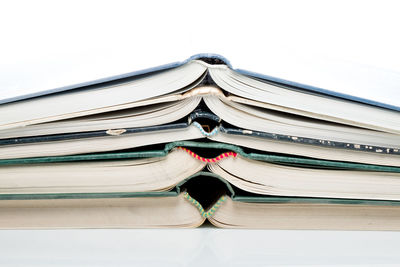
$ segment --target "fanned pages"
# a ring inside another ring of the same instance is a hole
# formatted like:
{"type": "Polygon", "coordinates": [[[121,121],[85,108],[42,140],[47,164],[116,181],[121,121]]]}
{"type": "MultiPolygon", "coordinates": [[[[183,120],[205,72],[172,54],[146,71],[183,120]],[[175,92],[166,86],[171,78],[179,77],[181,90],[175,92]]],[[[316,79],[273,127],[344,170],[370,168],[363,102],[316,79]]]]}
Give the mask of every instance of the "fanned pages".
{"type": "Polygon", "coordinates": [[[175,150],[165,157],[113,161],[85,162],[69,162],[53,164],[17,165],[0,168],[0,194],[8,194],[27,193],[31,194],[44,193],[66,193],[99,192],[128,192],[161,191],[167,190],[173,187],[182,180],[194,174],[204,168],[206,163],[197,160],[191,157],[182,150],[175,150]],[[181,162],[186,162],[182,166],[181,162]]]}
{"type": "Polygon", "coordinates": [[[397,206],[380,206],[345,204],[327,204],[315,203],[311,204],[299,203],[251,203],[232,201],[229,197],[225,202],[209,221],[217,227],[228,228],[251,228],[284,229],[293,229],[308,230],[312,229],[327,230],[388,230],[396,231],[400,230],[400,208],[397,206]]]}
{"type": "Polygon", "coordinates": [[[369,199],[400,200],[400,173],[395,173],[369,172],[346,170],[333,170],[310,168],[303,168],[272,164],[248,159],[240,157],[233,159],[229,159],[215,164],[209,165],[210,170],[243,190],[254,193],[268,195],[293,196],[325,197],[332,198],[369,199]]]}
{"type": "Polygon", "coordinates": [[[33,136],[49,135],[70,133],[98,131],[101,130],[130,128],[145,127],[170,123],[180,119],[186,116],[194,110],[198,105],[201,99],[200,97],[194,97],[180,101],[168,102],[141,107],[109,112],[66,120],[32,125],[23,127],[18,127],[0,131],[0,138],[4,139],[20,137],[33,136]]]}
{"type": "Polygon", "coordinates": [[[205,73],[206,68],[200,64],[193,62],[181,67],[163,72],[147,77],[120,84],[115,84],[83,90],[75,90],[59,94],[55,94],[2,105],[0,107],[0,114],[1,128],[7,128],[45,122],[82,116],[152,104],[177,100],[180,98],[175,97],[162,97],[159,99],[154,98],[173,92],[181,93],[197,84],[197,80],[205,73]],[[20,113],[23,108],[26,112],[20,113]],[[92,101],[94,96],[97,101],[92,101]]]}
{"type": "Polygon", "coordinates": [[[153,198],[149,197],[125,198],[64,199],[42,200],[0,200],[0,228],[5,229],[43,229],[66,228],[192,228],[201,225],[205,220],[199,213],[196,207],[186,201],[183,196],[176,197],[161,197],[153,198]]]}

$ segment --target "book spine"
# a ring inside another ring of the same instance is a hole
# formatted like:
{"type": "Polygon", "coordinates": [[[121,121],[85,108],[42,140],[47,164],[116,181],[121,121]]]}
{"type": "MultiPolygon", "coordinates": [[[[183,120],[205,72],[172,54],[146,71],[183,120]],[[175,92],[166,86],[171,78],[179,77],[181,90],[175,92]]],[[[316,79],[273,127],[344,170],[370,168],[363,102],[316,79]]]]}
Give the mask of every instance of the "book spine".
{"type": "Polygon", "coordinates": [[[223,153],[216,157],[212,158],[206,158],[202,157],[188,149],[184,147],[178,147],[176,148],[186,152],[193,157],[203,162],[210,163],[214,163],[219,161],[225,158],[232,157],[236,157],[237,155],[237,153],[232,151],[223,153]]]}
{"type": "Polygon", "coordinates": [[[226,201],[227,197],[228,196],[221,196],[215,204],[210,208],[206,211],[204,209],[200,203],[189,195],[186,191],[185,193],[183,193],[184,198],[190,202],[192,204],[198,209],[200,213],[203,218],[209,218],[213,216],[214,214],[222,204],[226,201]]]}

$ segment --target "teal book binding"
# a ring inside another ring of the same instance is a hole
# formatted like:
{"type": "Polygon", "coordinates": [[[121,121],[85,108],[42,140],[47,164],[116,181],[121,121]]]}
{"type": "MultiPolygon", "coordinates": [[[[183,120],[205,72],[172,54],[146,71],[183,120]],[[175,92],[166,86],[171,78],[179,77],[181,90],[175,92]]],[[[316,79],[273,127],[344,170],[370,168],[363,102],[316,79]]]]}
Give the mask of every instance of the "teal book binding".
{"type": "Polygon", "coordinates": [[[247,153],[240,147],[229,144],[214,142],[177,141],[165,145],[164,149],[160,150],[143,151],[131,152],[111,153],[87,154],[83,155],[60,156],[48,157],[26,158],[16,159],[4,159],[0,160],[0,166],[26,164],[50,163],[63,162],[83,161],[104,160],[111,160],[143,158],[160,157],[165,157],[173,149],[179,147],[212,149],[232,151],[244,157],[255,160],[273,163],[286,164],[294,166],[320,167],[342,169],[348,169],[370,171],[395,172],[400,174],[400,167],[382,166],[378,165],[357,163],[323,160],[290,156],[284,156],[266,153],[252,152],[247,153]]]}

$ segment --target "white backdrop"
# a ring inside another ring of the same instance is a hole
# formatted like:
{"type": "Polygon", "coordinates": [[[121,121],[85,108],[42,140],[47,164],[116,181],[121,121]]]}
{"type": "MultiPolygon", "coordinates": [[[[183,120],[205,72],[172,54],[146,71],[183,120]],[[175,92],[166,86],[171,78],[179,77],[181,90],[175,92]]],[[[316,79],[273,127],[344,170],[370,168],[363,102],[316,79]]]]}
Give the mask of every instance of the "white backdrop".
{"type": "Polygon", "coordinates": [[[400,29],[399,5],[394,1],[279,1],[273,2],[263,1],[246,3],[242,1],[137,1],[9,1],[0,5],[0,98],[5,98],[14,92],[29,92],[58,87],[183,60],[194,54],[205,52],[221,54],[230,60],[234,68],[240,68],[376,100],[390,104],[400,105],[400,29]]]}
{"type": "MultiPolygon", "coordinates": [[[[400,26],[399,5],[394,1],[212,1],[192,1],[0,1],[0,99],[16,93],[26,93],[68,85],[183,60],[196,53],[218,53],[228,58],[235,67],[372,99],[390,104],[400,105],[400,26]]],[[[236,231],[205,228],[185,231],[171,230],[0,231],[0,263],[7,265],[53,265],[106,265],[116,261],[120,264],[142,263],[150,259],[154,266],[166,262],[171,265],[180,264],[201,265],[212,263],[242,264],[249,260],[256,264],[345,264],[367,263],[380,265],[400,262],[397,249],[400,242],[400,233],[297,231],[236,231]]]]}

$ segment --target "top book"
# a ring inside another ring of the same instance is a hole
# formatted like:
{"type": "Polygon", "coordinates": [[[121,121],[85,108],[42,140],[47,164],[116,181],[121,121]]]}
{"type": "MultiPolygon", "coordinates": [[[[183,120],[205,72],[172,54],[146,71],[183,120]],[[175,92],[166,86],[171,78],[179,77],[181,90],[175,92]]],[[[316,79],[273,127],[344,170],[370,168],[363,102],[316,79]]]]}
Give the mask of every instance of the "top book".
{"type": "MultiPolygon", "coordinates": [[[[400,133],[400,107],[393,106],[335,92],[256,74],[241,70],[233,70],[229,62],[222,57],[214,55],[197,55],[181,63],[175,63],[151,69],[61,88],[39,92],[29,95],[22,95],[0,100],[0,130],[15,127],[83,116],[156,103],[167,102],[178,100],[195,95],[190,91],[202,82],[209,75],[218,87],[223,89],[224,93],[218,96],[222,99],[227,97],[232,101],[308,117],[397,134],[400,133]]],[[[195,92],[205,95],[210,93],[195,92]]]]}

